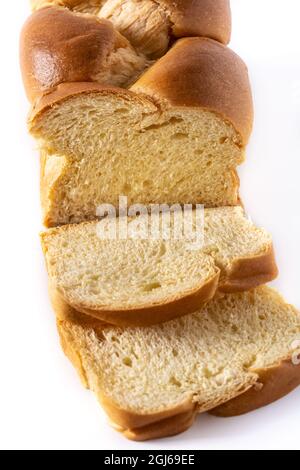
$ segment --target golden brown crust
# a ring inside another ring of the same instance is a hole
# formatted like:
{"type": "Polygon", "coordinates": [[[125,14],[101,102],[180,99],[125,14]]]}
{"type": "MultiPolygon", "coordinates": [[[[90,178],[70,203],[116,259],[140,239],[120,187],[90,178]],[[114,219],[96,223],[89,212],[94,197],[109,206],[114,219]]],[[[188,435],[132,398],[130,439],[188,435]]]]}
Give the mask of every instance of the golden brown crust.
{"type": "Polygon", "coordinates": [[[49,283],[49,295],[53,309],[59,322],[66,321],[79,325],[92,328],[104,329],[112,326],[112,325],[78,311],[68,304],[59,293],[53,284],[49,283]]]}
{"type": "Polygon", "coordinates": [[[51,93],[42,98],[33,109],[32,120],[36,118],[50,107],[77,94],[95,92],[109,92],[116,93],[129,99],[147,99],[148,104],[152,98],[163,106],[188,107],[206,109],[222,116],[223,119],[230,122],[241,136],[241,140],[237,139],[236,146],[243,146],[247,143],[252,127],[253,115],[251,91],[246,67],[239,57],[229,49],[214,41],[207,39],[193,38],[179,40],[172,49],[140,78],[130,90],[106,86],[95,83],[67,83],[60,85],[51,93]]]}
{"type": "MultiPolygon", "coordinates": [[[[263,253],[252,257],[237,259],[233,262],[231,272],[222,274],[220,282],[220,272],[218,268],[216,274],[205,283],[193,291],[186,293],[181,297],[170,299],[167,303],[152,305],[146,305],[136,309],[112,310],[104,310],[86,308],[86,306],[74,304],[70,305],[63,293],[58,291],[55,285],[51,285],[50,289],[53,306],[55,310],[61,319],[74,321],[80,311],[82,316],[78,321],[83,321],[85,317],[92,318],[91,322],[99,320],[103,322],[120,326],[148,326],[168,321],[193,312],[197,310],[214,297],[217,292],[231,293],[247,291],[264,284],[264,283],[275,279],[278,273],[273,247],[272,245],[263,253]]],[[[41,236],[43,245],[43,233],[41,236]]]]}
{"type": "Polygon", "coordinates": [[[229,417],[238,416],[268,405],[282,398],[291,392],[300,385],[300,365],[295,365],[290,357],[280,363],[269,368],[260,370],[254,372],[259,375],[259,379],[256,385],[255,385],[245,393],[214,409],[210,413],[216,416],[223,417],[229,417]]]}
{"type": "Polygon", "coordinates": [[[61,319],[70,319],[70,315],[74,316],[74,310],[81,313],[103,322],[124,327],[133,326],[148,326],[168,321],[194,312],[214,297],[218,286],[219,276],[219,270],[215,275],[205,283],[198,288],[187,294],[179,298],[171,299],[167,302],[156,305],[150,305],[135,309],[113,310],[94,310],[85,308],[79,305],[74,305],[70,306],[59,291],[54,292],[54,287],[50,288],[52,292],[51,297],[54,309],[61,319]]]}
{"type": "Polygon", "coordinates": [[[190,292],[161,304],[155,304],[133,309],[115,310],[102,310],[102,311],[90,309],[75,305],[74,308],[86,314],[99,319],[104,322],[124,327],[133,326],[149,326],[169,321],[175,318],[189,314],[194,312],[214,298],[217,289],[219,278],[219,270],[215,275],[199,287],[190,292]]]}
{"type": "Polygon", "coordinates": [[[220,284],[219,291],[226,293],[233,293],[246,291],[267,283],[277,278],[278,274],[278,268],[276,262],[274,250],[272,244],[266,251],[265,253],[255,256],[236,260],[233,264],[231,270],[220,284]]]}
{"type": "MultiPolygon", "coordinates": [[[[176,38],[195,36],[212,38],[225,44],[229,43],[231,35],[231,19],[230,0],[154,0],[157,4],[164,8],[170,20],[171,24],[172,35],[176,38]]],[[[48,4],[64,6],[72,10],[92,12],[98,14],[101,7],[107,3],[107,0],[32,0],[32,8],[35,10],[48,4]]],[[[128,0],[124,0],[124,3],[128,0]]]]}
{"type": "Polygon", "coordinates": [[[182,402],[171,408],[159,412],[148,414],[138,414],[128,410],[123,409],[101,393],[97,392],[99,401],[105,410],[111,422],[118,431],[123,433],[125,437],[134,440],[140,441],[171,436],[178,434],[188,429],[193,423],[197,415],[208,411],[215,406],[228,401],[246,392],[255,382],[258,376],[254,375],[248,379],[248,382],[243,384],[229,395],[219,398],[218,403],[203,403],[200,405],[195,402],[192,394],[182,402]]]}
{"type": "MultiPolygon", "coordinates": [[[[35,121],[45,112],[57,104],[74,97],[75,96],[91,93],[110,94],[115,94],[127,100],[139,100],[145,102],[145,98],[141,97],[134,93],[128,90],[107,85],[102,85],[98,83],[84,82],[77,82],[73,83],[64,83],[57,86],[53,92],[44,95],[34,103],[30,114],[29,125],[34,125],[35,121]]],[[[150,101],[146,100],[149,105],[150,101]]]]}
{"type": "Polygon", "coordinates": [[[42,8],[49,5],[58,6],[63,6],[76,11],[90,11],[96,14],[99,9],[107,0],[31,0],[31,7],[33,11],[38,10],[36,9],[42,8]]]}
{"type": "Polygon", "coordinates": [[[199,0],[195,2],[194,0],[159,0],[163,6],[167,7],[170,13],[170,17],[172,24],[172,33],[177,38],[188,37],[192,36],[203,37],[214,39],[224,44],[228,44],[231,36],[231,13],[229,0],[199,0]]]}
{"type": "MultiPolygon", "coordinates": [[[[272,243],[263,253],[243,258],[235,259],[229,272],[223,272],[217,267],[214,275],[199,287],[159,304],[148,304],[137,308],[111,309],[102,309],[90,308],[83,304],[75,304],[65,297],[64,293],[59,291],[56,285],[52,283],[50,287],[50,294],[54,309],[62,320],[69,320],[74,321],[74,311],[76,319],[78,312],[82,313],[79,321],[84,321],[85,317],[92,318],[91,322],[99,320],[105,323],[126,327],[131,326],[148,326],[168,321],[196,311],[215,296],[217,292],[232,293],[250,290],[276,278],[278,272],[272,243]]],[[[41,234],[41,243],[46,256],[46,246],[44,240],[47,232],[41,234]]],[[[54,230],[68,230],[68,226],[64,226],[54,230]]]]}
{"type": "Polygon", "coordinates": [[[252,130],[253,120],[253,103],[247,68],[243,61],[231,50],[215,41],[204,38],[188,38],[179,40],[169,52],[153,66],[130,88],[134,91],[155,97],[159,100],[164,100],[171,106],[202,108],[215,112],[230,122],[241,136],[241,142],[236,142],[237,145],[246,145],[252,130]]]}
{"type": "MultiPolygon", "coordinates": [[[[128,41],[118,33],[110,22],[91,16],[78,15],[66,9],[51,7],[39,10],[29,17],[21,33],[20,52],[20,59],[24,85],[29,99],[32,103],[36,98],[52,91],[58,84],[70,82],[94,82],[99,74],[103,77],[108,66],[107,57],[119,46],[128,46],[128,41]]],[[[108,79],[111,73],[107,69],[108,79]]]]}

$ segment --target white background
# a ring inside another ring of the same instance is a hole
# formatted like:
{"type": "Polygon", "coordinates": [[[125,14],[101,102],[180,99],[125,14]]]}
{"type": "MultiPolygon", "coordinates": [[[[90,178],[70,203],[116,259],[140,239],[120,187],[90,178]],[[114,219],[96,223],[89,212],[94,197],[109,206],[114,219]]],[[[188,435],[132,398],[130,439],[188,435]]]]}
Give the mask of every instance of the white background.
{"type": "MultiPolygon", "coordinates": [[[[18,39],[21,26],[29,13],[28,0],[2,2],[1,13],[0,126],[1,210],[0,251],[1,281],[0,366],[0,447],[8,449],[243,449],[300,449],[300,389],[270,407],[239,418],[223,420],[204,415],[200,417],[192,429],[176,438],[140,444],[129,442],[109,427],[105,417],[92,394],[82,388],[75,372],[61,351],[56,333],[54,317],[48,301],[46,274],[38,236],[40,230],[39,183],[38,155],[34,143],[27,134],[25,120],[29,107],[23,91],[18,64],[18,39]]],[[[256,223],[273,232],[281,276],[275,284],[290,302],[300,307],[300,250],[300,215],[299,211],[300,187],[300,1],[293,0],[232,0],[233,20],[233,36],[231,47],[243,57],[249,67],[255,102],[255,127],[249,148],[247,161],[241,169],[242,196],[248,211],[256,223]]]]}

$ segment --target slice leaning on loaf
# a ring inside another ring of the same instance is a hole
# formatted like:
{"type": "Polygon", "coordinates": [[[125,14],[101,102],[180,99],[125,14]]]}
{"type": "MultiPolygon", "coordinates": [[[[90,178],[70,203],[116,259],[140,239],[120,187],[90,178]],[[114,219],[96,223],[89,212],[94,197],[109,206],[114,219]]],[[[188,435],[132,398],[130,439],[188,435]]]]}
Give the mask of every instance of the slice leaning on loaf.
{"type": "MultiPolygon", "coordinates": [[[[271,238],[264,230],[256,228],[246,217],[241,207],[229,207],[225,208],[206,209],[204,215],[204,223],[196,229],[205,233],[201,245],[192,250],[190,241],[185,238],[178,240],[172,234],[168,239],[162,234],[161,215],[156,214],[152,221],[154,227],[157,219],[160,225],[159,239],[147,238],[109,239],[99,238],[99,226],[97,222],[84,223],[51,229],[41,235],[51,287],[57,291],[66,304],[83,313],[112,324],[143,326],[167,321],[173,318],[193,312],[213,297],[218,289],[224,292],[236,292],[250,289],[270,281],[276,277],[277,273],[271,238]]],[[[135,227],[142,224],[145,219],[145,215],[126,220],[135,227]]],[[[110,228],[115,221],[111,219],[106,219],[101,222],[107,228],[101,232],[110,233],[110,228]]],[[[177,227],[180,213],[174,212],[171,218],[171,227],[177,227]]]]}
{"type": "Polygon", "coordinates": [[[209,207],[232,205],[238,204],[239,181],[235,170],[244,159],[245,146],[251,131],[253,117],[251,91],[246,67],[239,57],[226,47],[212,40],[200,38],[190,38],[181,40],[161,59],[129,90],[88,83],[64,83],[42,98],[33,109],[29,125],[31,132],[39,141],[42,154],[42,201],[45,225],[49,227],[95,219],[97,207],[102,203],[118,206],[119,196],[128,196],[128,204],[204,204],[209,207]]]}
{"type": "Polygon", "coordinates": [[[117,328],[99,323],[93,326],[77,321],[57,321],[63,349],[78,370],[84,384],[94,392],[118,430],[122,431],[126,437],[136,440],[144,440],[173,435],[184,431],[191,426],[196,415],[218,407],[215,414],[224,415],[229,408],[231,416],[243,413],[268,404],[282,397],[300,384],[300,370],[297,350],[300,331],[300,314],[291,306],[286,304],[278,293],[267,287],[261,287],[246,293],[226,294],[213,300],[200,311],[170,322],[146,328],[117,328]]]}

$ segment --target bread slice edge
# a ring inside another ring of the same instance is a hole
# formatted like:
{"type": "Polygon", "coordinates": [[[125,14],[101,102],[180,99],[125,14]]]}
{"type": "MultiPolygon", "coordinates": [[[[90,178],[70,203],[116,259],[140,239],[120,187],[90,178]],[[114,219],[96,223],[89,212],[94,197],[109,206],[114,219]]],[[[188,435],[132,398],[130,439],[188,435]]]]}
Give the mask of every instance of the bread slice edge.
{"type": "Polygon", "coordinates": [[[273,280],[277,277],[278,273],[273,246],[271,243],[263,252],[251,257],[238,258],[233,262],[230,270],[220,282],[220,269],[216,267],[215,275],[208,279],[200,285],[176,298],[171,298],[167,301],[160,303],[141,306],[137,308],[118,309],[92,309],[80,304],[71,303],[52,281],[49,289],[51,301],[58,317],[62,319],[74,319],[73,311],[76,311],[75,317],[80,313],[101,321],[123,327],[134,326],[150,326],[156,324],[165,322],[194,312],[214,298],[218,291],[225,293],[235,293],[250,290],[273,280]]]}

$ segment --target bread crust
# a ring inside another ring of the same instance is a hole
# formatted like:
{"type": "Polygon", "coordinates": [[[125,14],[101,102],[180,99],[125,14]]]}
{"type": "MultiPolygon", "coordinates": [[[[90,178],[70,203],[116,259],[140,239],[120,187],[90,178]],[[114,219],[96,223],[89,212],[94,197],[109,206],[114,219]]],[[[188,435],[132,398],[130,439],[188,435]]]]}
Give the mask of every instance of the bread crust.
{"type": "MultiPolygon", "coordinates": [[[[215,403],[204,403],[198,406],[193,400],[193,396],[175,407],[162,412],[146,415],[138,415],[127,410],[122,409],[115,404],[111,400],[103,399],[102,395],[99,399],[99,401],[105,410],[111,421],[114,427],[126,437],[131,440],[138,441],[142,441],[167,437],[173,436],[185,431],[193,425],[197,415],[207,412],[217,404],[215,403]]],[[[235,398],[244,393],[255,384],[257,376],[253,376],[247,383],[242,384],[240,388],[231,394],[219,400],[222,403],[235,398]]]]}
{"type": "Polygon", "coordinates": [[[180,434],[188,430],[193,424],[196,418],[197,414],[195,411],[192,410],[185,413],[179,414],[175,416],[147,426],[141,428],[129,429],[124,429],[120,428],[119,431],[128,439],[133,441],[142,442],[150,440],[163,438],[170,437],[180,434]]]}
{"type": "Polygon", "coordinates": [[[258,382],[253,386],[244,394],[210,411],[211,414],[220,417],[230,417],[242,415],[268,405],[282,398],[291,392],[300,385],[300,365],[293,364],[291,356],[288,358],[283,360],[279,363],[267,369],[261,369],[254,372],[258,374],[259,378],[258,382]]]}
{"type": "Polygon", "coordinates": [[[29,99],[32,103],[39,97],[54,90],[60,83],[85,82],[98,82],[101,78],[104,84],[112,80],[109,61],[109,57],[119,48],[131,47],[126,39],[120,35],[109,21],[90,15],[80,15],[59,7],[48,7],[37,11],[31,15],[23,27],[20,44],[20,61],[25,89],[29,99]]]}
{"type": "MultiPolygon", "coordinates": [[[[168,11],[174,39],[189,36],[205,36],[210,39],[196,37],[179,40],[169,53],[147,72],[129,91],[111,86],[105,86],[94,83],[96,74],[105,72],[107,56],[118,47],[129,47],[129,43],[118,33],[110,22],[93,17],[79,16],[60,8],[43,8],[30,17],[23,30],[21,38],[21,65],[25,87],[29,100],[35,104],[31,117],[31,124],[41,114],[59,102],[82,93],[114,93],[132,99],[162,106],[193,107],[206,109],[219,115],[232,124],[242,139],[235,144],[242,147],[247,144],[252,129],[253,117],[253,106],[247,69],[239,57],[218,42],[227,44],[230,38],[231,24],[229,0],[156,0],[168,11]]],[[[53,305],[58,317],[57,323],[63,349],[79,373],[85,387],[97,390],[90,381],[82,361],[80,351],[67,335],[63,325],[66,320],[102,330],[109,327],[111,323],[122,326],[146,326],[170,320],[193,312],[213,298],[217,290],[227,293],[238,292],[250,289],[274,279],[278,273],[272,246],[265,253],[254,257],[236,260],[225,280],[219,281],[220,270],[202,286],[180,298],[176,298],[165,304],[148,306],[126,311],[97,310],[87,309],[81,305],[71,306],[54,287],[50,288],[53,305]]],[[[138,441],[171,436],[183,432],[192,425],[197,414],[206,411],[221,417],[237,416],[267,405],[281,398],[300,385],[300,367],[293,364],[289,356],[268,369],[253,370],[253,379],[236,392],[235,397],[224,397],[225,402],[212,409],[213,404],[195,405],[192,395],[177,406],[157,413],[142,415],[122,409],[102,393],[97,392],[99,400],[119,429],[127,438],[138,441]]],[[[62,3],[71,8],[85,2],[68,0],[62,3]]]]}
{"type": "Polygon", "coordinates": [[[249,139],[253,124],[253,102],[247,67],[241,59],[232,50],[217,42],[206,38],[187,38],[177,41],[171,50],[144,74],[130,89],[136,92],[152,96],[160,101],[165,100],[170,106],[202,108],[217,113],[232,124],[241,137],[241,142],[236,142],[236,145],[245,146],[249,139]]]}
{"type": "MultiPolygon", "coordinates": [[[[171,22],[172,35],[177,38],[192,36],[200,36],[212,38],[225,44],[229,43],[231,35],[231,17],[230,0],[154,0],[157,4],[164,8],[171,22]]],[[[107,3],[107,0],[31,0],[33,11],[46,5],[61,5],[73,10],[90,11],[98,14],[101,7],[107,3]]]]}
{"type": "Polygon", "coordinates": [[[215,274],[203,284],[199,287],[176,298],[170,299],[166,302],[159,304],[146,305],[135,309],[113,310],[96,310],[88,309],[81,305],[69,304],[65,299],[62,293],[57,290],[53,294],[54,288],[50,289],[52,292],[50,296],[52,301],[53,307],[60,318],[69,318],[70,313],[73,317],[73,312],[70,308],[76,311],[106,323],[112,324],[124,327],[133,326],[149,326],[172,320],[172,319],[192,313],[205,305],[208,301],[212,300],[217,290],[220,271],[217,269],[215,274]]]}
{"type": "Polygon", "coordinates": [[[226,45],[229,43],[231,36],[231,12],[229,0],[199,0],[195,2],[194,0],[160,0],[159,3],[167,8],[170,12],[170,17],[172,24],[172,34],[177,38],[187,37],[191,36],[204,37],[214,39],[226,45]]]}

